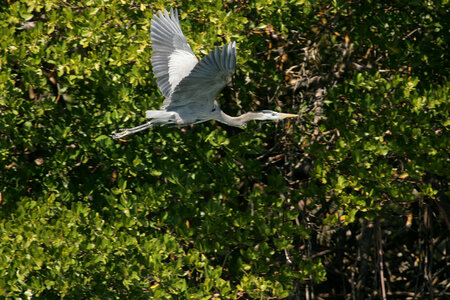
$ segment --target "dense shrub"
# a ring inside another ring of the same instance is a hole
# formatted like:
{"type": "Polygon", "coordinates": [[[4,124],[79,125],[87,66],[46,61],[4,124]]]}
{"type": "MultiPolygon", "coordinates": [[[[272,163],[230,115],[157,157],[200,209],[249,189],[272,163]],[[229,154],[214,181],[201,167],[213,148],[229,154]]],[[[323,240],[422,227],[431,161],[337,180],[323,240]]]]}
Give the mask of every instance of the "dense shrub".
{"type": "Polygon", "coordinates": [[[353,299],[381,298],[387,294],[397,297],[448,297],[449,206],[448,202],[449,52],[449,9],[445,1],[414,2],[405,10],[402,0],[386,4],[375,1],[131,1],[27,1],[2,1],[0,7],[0,294],[5,297],[40,298],[178,298],[207,299],[308,298],[353,299]],[[196,55],[203,56],[215,46],[234,40],[238,45],[238,67],[232,86],[225,89],[218,99],[223,109],[232,115],[251,110],[271,109],[302,114],[296,122],[251,123],[243,130],[211,122],[185,128],[155,128],[120,141],[110,139],[111,132],[143,123],[145,110],[159,108],[163,98],[152,75],[150,29],[152,14],[163,7],[179,7],[182,28],[196,55]]]}

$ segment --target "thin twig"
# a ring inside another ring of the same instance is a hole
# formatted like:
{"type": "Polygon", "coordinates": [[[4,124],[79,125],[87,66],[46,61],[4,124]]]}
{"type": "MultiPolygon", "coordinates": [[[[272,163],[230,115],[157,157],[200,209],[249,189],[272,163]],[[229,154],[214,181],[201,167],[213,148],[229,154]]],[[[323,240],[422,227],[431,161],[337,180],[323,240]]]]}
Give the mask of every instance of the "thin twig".
{"type": "Polygon", "coordinates": [[[382,239],[381,231],[381,227],[379,219],[376,220],[377,236],[377,246],[379,269],[380,280],[381,288],[381,295],[383,300],[386,300],[386,294],[384,278],[383,258],[382,239]]]}

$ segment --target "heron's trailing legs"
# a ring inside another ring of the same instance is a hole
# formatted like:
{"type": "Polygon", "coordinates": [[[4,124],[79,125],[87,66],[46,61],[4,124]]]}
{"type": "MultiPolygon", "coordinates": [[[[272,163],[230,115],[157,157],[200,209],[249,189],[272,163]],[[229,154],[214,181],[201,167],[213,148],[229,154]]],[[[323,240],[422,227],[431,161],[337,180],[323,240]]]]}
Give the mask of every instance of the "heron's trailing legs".
{"type": "Polygon", "coordinates": [[[133,134],[151,127],[154,126],[153,122],[150,121],[150,122],[143,124],[133,128],[120,129],[121,132],[119,132],[112,134],[112,136],[115,140],[116,139],[122,138],[128,135],[133,134]]]}

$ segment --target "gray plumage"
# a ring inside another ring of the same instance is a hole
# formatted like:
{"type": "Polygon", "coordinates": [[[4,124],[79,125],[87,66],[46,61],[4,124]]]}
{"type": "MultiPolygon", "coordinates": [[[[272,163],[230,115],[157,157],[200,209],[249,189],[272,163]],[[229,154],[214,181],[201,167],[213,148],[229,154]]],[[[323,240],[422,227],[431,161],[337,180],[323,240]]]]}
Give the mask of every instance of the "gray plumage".
{"type": "Polygon", "coordinates": [[[231,77],[235,70],[236,62],[236,43],[232,42],[223,47],[222,51],[217,47],[201,60],[197,59],[182,32],[179,22],[177,9],[171,9],[169,14],[165,9],[155,14],[151,24],[151,38],[153,51],[152,58],[152,63],[154,75],[157,79],[157,84],[165,98],[161,110],[151,110],[146,112],[146,117],[151,121],[137,127],[125,129],[118,133],[113,134],[113,138],[121,138],[125,136],[151,127],[164,125],[181,126],[198,123],[213,119],[232,126],[242,127],[250,120],[276,120],[298,116],[293,114],[285,114],[272,111],[250,112],[237,117],[231,117],[221,111],[215,99],[221,90],[231,81],[231,77]]]}

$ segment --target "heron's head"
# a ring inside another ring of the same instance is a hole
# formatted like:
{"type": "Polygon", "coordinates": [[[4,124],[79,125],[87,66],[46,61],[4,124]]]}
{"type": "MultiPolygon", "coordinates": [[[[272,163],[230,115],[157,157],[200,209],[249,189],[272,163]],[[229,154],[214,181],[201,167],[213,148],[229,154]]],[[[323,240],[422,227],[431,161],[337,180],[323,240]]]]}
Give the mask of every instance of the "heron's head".
{"type": "Polygon", "coordinates": [[[258,120],[281,120],[287,118],[299,117],[295,114],[282,113],[269,110],[264,110],[259,112],[260,116],[258,116],[258,120]]]}

